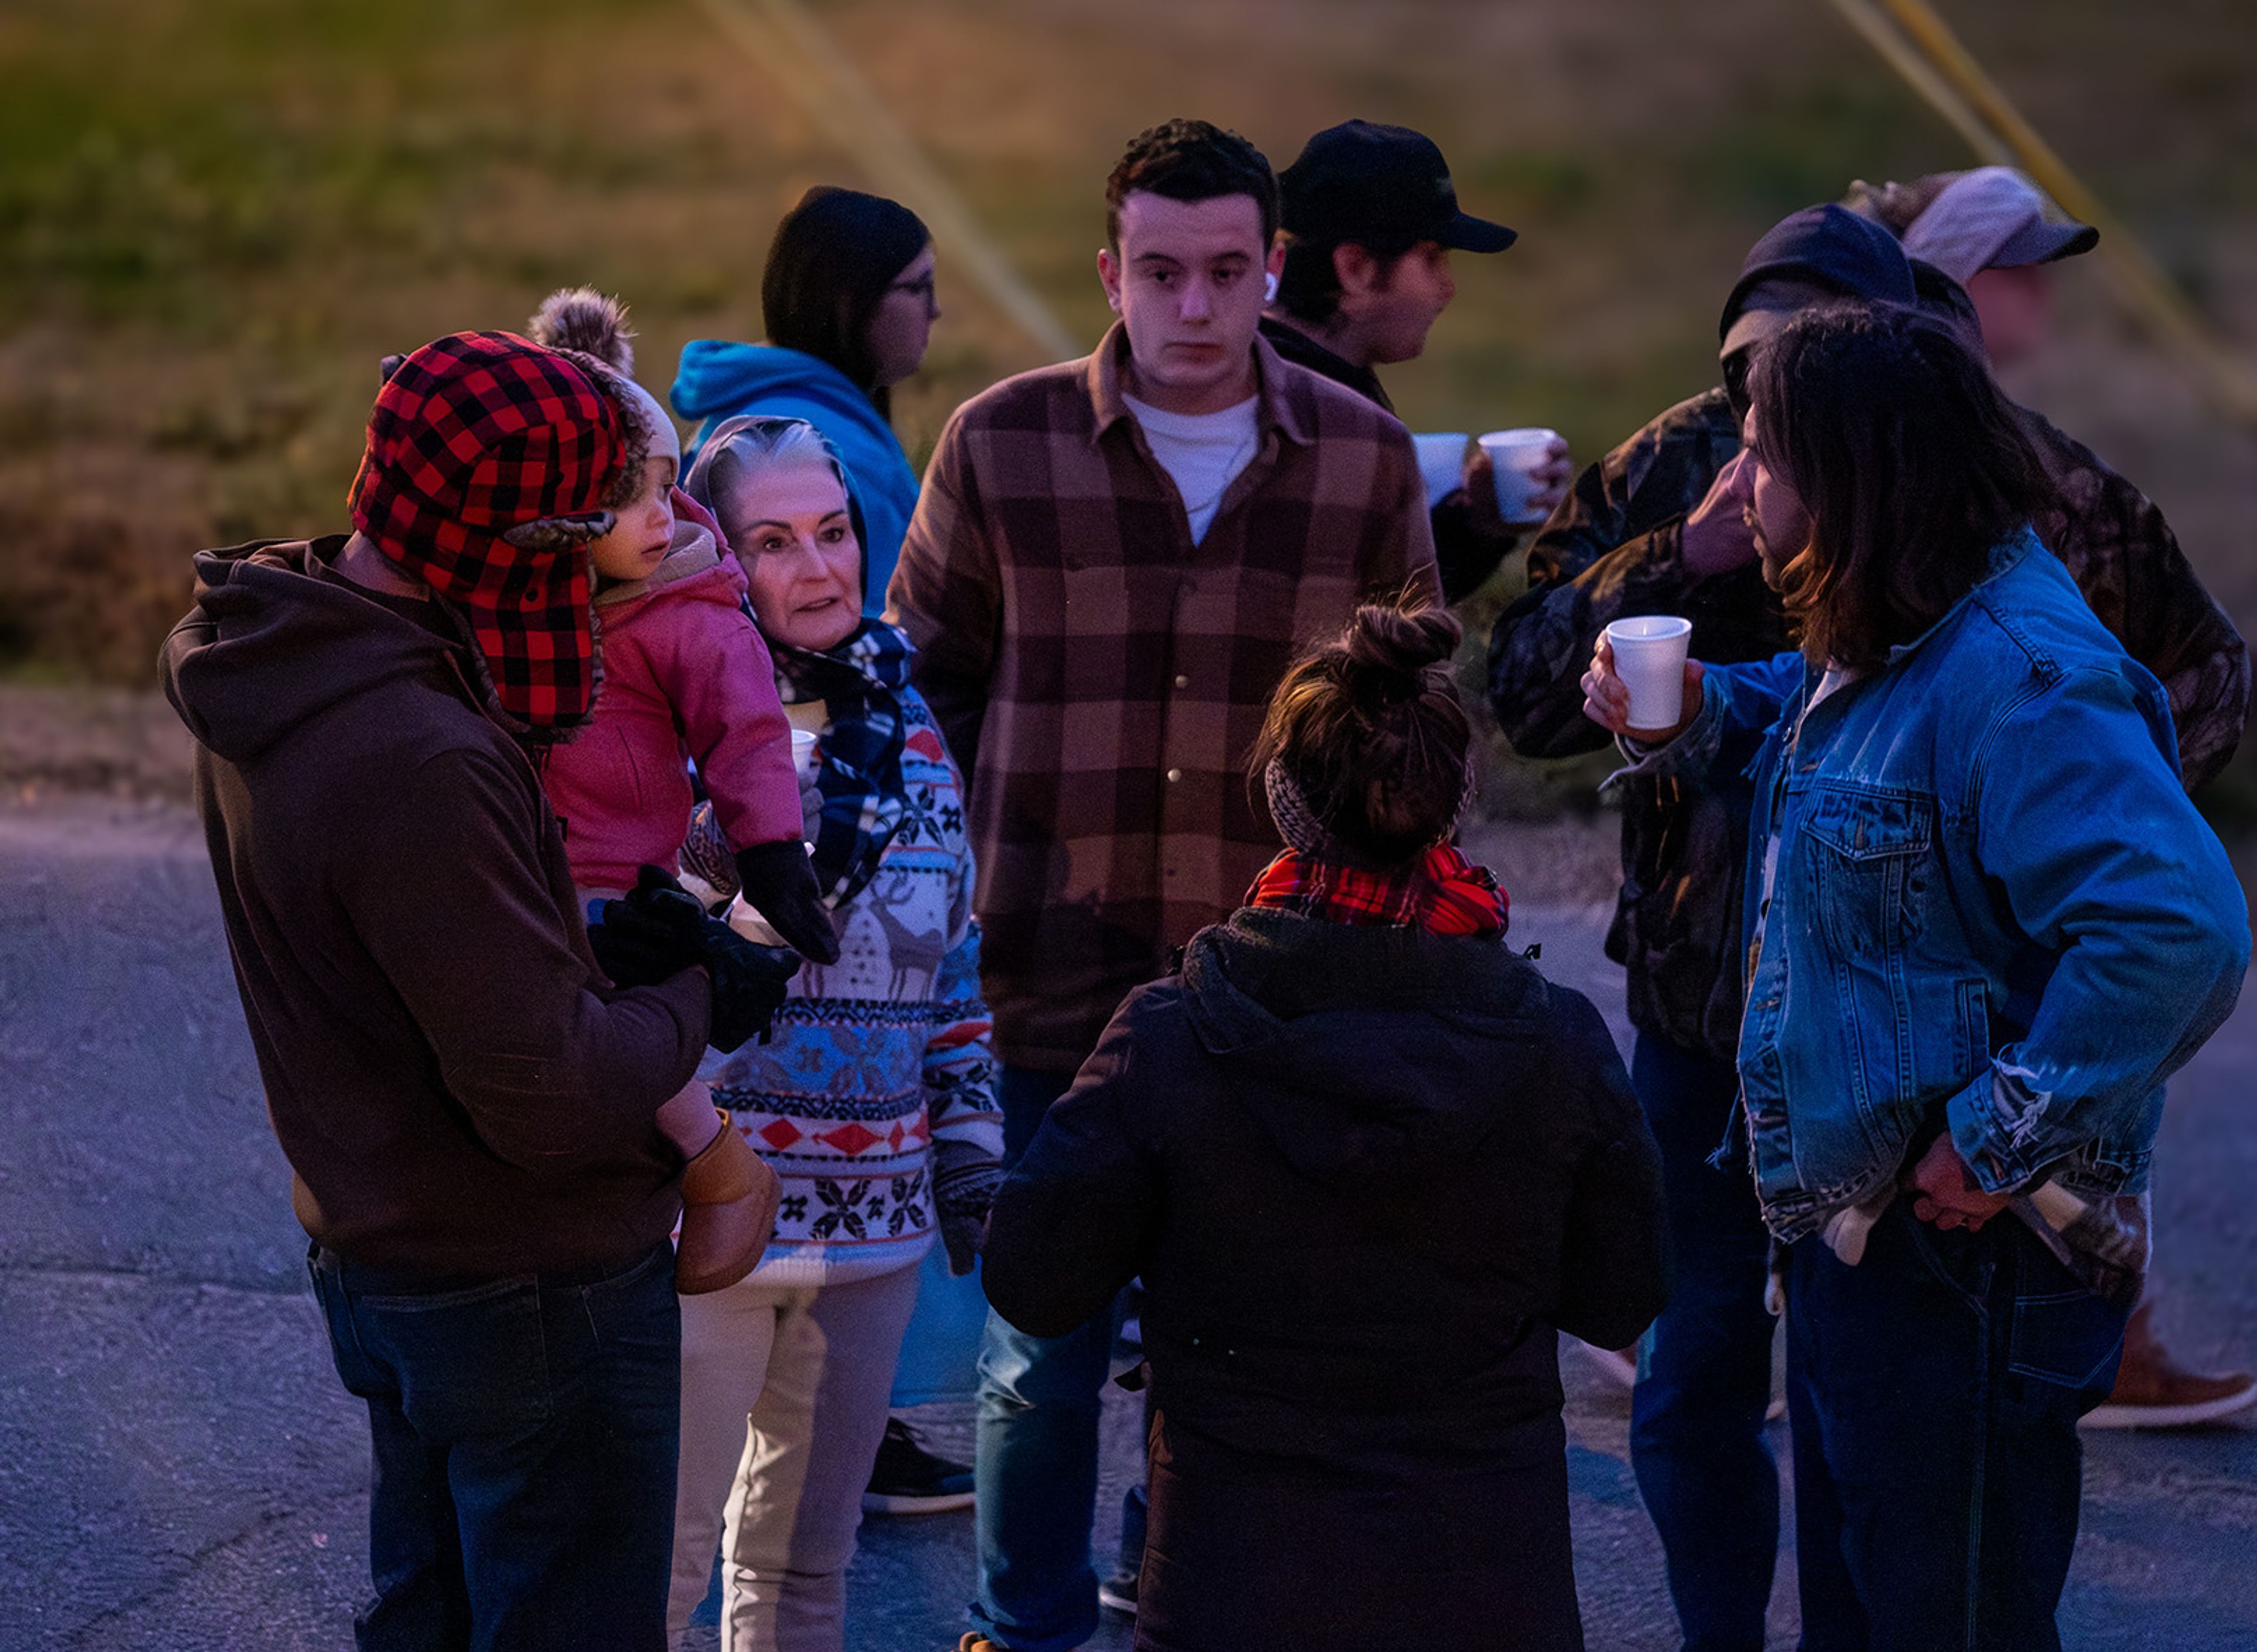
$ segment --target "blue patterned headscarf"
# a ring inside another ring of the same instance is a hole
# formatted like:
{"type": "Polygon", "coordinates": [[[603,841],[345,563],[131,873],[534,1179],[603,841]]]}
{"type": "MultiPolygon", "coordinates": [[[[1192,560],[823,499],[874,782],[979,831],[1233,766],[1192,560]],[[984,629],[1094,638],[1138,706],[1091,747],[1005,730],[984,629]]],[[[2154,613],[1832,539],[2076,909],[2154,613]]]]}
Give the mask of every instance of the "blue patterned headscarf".
{"type": "MultiPolygon", "coordinates": [[[[768,638],[781,698],[786,704],[823,702],[828,722],[821,740],[818,782],[823,803],[810,858],[825,900],[834,910],[847,904],[869,883],[908,809],[902,764],[907,735],[901,699],[913,649],[905,633],[879,619],[866,617],[847,637],[827,650],[801,651],[768,638]]],[[[745,414],[722,422],[700,448],[683,486],[719,518],[726,515],[718,495],[733,484],[720,470],[741,461],[732,456],[733,437],[746,432],[770,451],[782,438],[803,432],[815,439],[845,494],[866,581],[868,560],[864,519],[845,469],[827,437],[806,420],[745,414]]],[[[747,593],[744,610],[759,625],[747,593]]]]}
{"type": "Polygon", "coordinates": [[[781,697],[788,704],[822,701],[826,713],[817,782],[822,801],[810,859],[829,907],[842,908],[871,881],[908,808],[902,765],[907,734],[901,698],[914,648],[903,632],[882,620],[866,618],[845,640],[818,653],[772,643],[781,697]]]}

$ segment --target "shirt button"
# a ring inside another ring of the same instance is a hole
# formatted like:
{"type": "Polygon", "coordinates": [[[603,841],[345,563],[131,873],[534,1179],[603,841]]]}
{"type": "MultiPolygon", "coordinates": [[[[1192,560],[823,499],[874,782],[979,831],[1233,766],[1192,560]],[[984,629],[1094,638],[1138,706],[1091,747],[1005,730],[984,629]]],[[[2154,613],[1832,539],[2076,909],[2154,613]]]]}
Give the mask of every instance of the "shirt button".
{"type": "Polygon", "coordinates": [[[1178,674],[1174,678],[1174,687],[1178,689],[1188,688],[1190,678],[1185,674],[1178,674]]]}
{"type": "Polygon", "coordinates": [[[1166,771],[1165,779],[1171,783],[1179,782],[1183,777],[1183,771],[1178,767],[1172,767],[1166,771]]]}

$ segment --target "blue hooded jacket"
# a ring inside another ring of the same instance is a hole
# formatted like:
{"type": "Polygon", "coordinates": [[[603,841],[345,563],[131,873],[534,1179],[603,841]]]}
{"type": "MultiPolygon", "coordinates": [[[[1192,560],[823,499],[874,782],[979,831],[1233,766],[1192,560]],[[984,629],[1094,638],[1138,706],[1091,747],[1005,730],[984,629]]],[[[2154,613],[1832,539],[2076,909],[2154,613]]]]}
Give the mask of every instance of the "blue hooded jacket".
{"type": "Polygon", "coordinates": [[[919,481],[897,439],[864,392],[837,369],[814,356],[775,346],[701,338],[684,346],[669,399],[676,413],[699,425],[683,457],[685,472],[715,427],[731,416],[754,414],[805,420],[827,438],[845,467],[849,486],[860,506],[866,532],[864,611],[874,617],[884,610],[887,590],[919,491],[919,481]]]}

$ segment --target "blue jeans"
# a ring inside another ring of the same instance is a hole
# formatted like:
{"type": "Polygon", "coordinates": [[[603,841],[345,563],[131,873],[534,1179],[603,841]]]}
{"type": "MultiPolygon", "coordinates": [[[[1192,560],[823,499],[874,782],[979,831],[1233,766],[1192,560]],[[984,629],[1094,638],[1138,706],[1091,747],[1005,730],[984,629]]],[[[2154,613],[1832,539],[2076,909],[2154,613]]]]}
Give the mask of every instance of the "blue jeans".
{"type": "MultiPolygon", "coordinates": [[[[1103,1387],[1109,1373],[1121,1305],[1119,1301],[1076,1331],[1058,1338],[1031,1338],[990,1312],[979,1366],[976,1462],[979,1589],[970,1613],[977,1629],[1009,1652],[1066,1652],[1089,1639],[1098,1626],[1097,1577],[1090,1552],[1098,1479],[1098,1444],[1103,1387]]],[[[1071,1084],[1071,1076],[1005,1067],[999,1073],[1007,1167],[1022,1156],[1049,1106],[1071,1084]]]]}
{"type": "Polygon", "coordinates": [[[588,1648],[590,1652],[658,1652],[664,1647],[679,1422],[679,1318],[669,1246],[662,1242],[629,1261],[605,1267],[486,1281],[422,1281],[359,1268],[317,1248],[308,1262],[343,1386],[368,1404],[372,1444],[371,1566],[375,1597],[355,1620],[364,1652],[588,1648]]]}
{"type": "Polygon", "coordinates": [[[1845,1267],[1819,1238],[1799,1242],[1790,1253],[1786,1318],[1796,1500],[1797,1566],[1807,1652],[2059,1652],[2055,1613],[2069,1569],[2078,1522],[2082,1476],[2077,1419],[2106,1397],[2114,1380],[2126,1317],[2081,1286],[2015,1216],[2003,1213],[1977,1232],[1938,1230],[1917,1221],[1901,1199],[1871,1232],[1860,1265],[1845,1267]]]}
{"type": "Polygon", "coordinates": [[[1779,1541],[1779,1476],[1764,1425],[1770,1396],[1774,1321],[1765,1307],[1769,1242],[1746,1165],[1709,1165],[1731,1118],[1739,1089],[1734,1066],[1640,1034],[1633,1050],[1632,1083],[1660,1149],[1674,1271],[1671,1299],[1646,1337],[1632,1404],[1631,1458],[1640,1492],[1664,1545],[1668,1584],[1687,1652],[1761,1652],[1779,1541]]]}

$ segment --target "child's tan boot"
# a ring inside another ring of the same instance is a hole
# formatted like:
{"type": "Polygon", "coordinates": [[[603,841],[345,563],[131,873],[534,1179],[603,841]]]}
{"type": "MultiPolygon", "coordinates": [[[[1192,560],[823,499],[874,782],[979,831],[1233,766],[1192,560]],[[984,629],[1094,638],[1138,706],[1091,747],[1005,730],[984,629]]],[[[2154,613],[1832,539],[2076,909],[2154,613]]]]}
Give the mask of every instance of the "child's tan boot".
{"type": "Polygon", "coordinates": [[[758,1157],[724,1112],[716,1138],[687,1163],[683,1183],[683,1210],[675,1269],[677,1293],[688,1295],[718,1291],[741,1281],[757,1265],[772,1233],[779,1200],[779,1184],[774,1171],[758,1157]]]}

